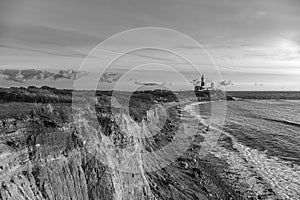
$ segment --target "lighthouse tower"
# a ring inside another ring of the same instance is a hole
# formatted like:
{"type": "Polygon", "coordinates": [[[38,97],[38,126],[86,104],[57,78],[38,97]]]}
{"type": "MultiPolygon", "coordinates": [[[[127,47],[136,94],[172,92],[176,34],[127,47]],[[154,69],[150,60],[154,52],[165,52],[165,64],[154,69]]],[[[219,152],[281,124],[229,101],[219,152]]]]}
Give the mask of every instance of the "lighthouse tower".
{"type": "Polygon", "coordinates": [[[201,76],[201,81],[200,90],[204,90],[205,88],[204,75],[201,76]]]}

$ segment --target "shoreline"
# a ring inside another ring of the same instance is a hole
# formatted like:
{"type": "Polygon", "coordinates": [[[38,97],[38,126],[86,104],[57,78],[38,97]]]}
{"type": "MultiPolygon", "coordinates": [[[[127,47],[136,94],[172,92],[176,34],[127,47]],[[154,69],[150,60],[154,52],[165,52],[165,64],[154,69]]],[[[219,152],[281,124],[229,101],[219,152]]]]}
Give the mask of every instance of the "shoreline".
{"type": "MultiPolygon", "coordinates": [[[[215,129],[216,130],[211,129],[210,131],[221,131],[221,135],[219,144],[214,146],[209,152],[218,159],[225,161],[228,165],[219,176],[227,180],[228,185],[250,197],[264,199],[274,199],[278,198],[287,199],[293,199],[299,195],[297,192],[297,187],[300,189],[299,182],[289,183],[286,181],[294,179],[292,174],[298,173],[297,177],[300,177],[300,167],[297,169],[289,171],[290,169],[286,167],[286,161],[281,163],[277,160],[270,158],[266,155],[259,152],[258,150],[252,149],[239,143],[233,136],[221,130],[215,129]],[[280,177],[281,171],[284,171],[284,176],[280,177]]],[[[194,106],[201,104],[197,103],[194,106]]]]}

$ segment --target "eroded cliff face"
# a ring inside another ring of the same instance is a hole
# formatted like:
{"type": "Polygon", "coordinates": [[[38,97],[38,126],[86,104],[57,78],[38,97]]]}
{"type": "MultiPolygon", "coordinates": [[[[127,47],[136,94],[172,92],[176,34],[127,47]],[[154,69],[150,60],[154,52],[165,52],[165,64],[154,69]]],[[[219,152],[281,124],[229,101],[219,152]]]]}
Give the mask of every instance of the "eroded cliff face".
{"type": "MultiPolygon", "coordinates": [[[[109,130],[97,129],[92,125],[93,121],[82,116],[76,125],[65,124],[64,127],[56,128],[47,128],[35,121],[24,121],[6,120],[3,127],[1,127],[0,160],[0,199],[6,200],[27,199],[59,199],[63,200],[114,199],[154,199],[147,181],[144,176],[138,155],[135,142],[132,135],[129,131],[139,134],[142,126],[133,121],[129,116],[123,115],[109,116],[111,120],[116,121],[121,126],[118,130],[110,125],[109,130]],[[132,157],[129,161],[123,171],[120,167],[127,158],[129,153],[133,153],[132,157]],[[130,149],[124,153],[119,153],[125,148],[130,149]]],[[[90,113],[86,112],[83,114],[87,115],[90,113]]]]}
{"type": "MultiPolygon", "coordinates": [[[[75,112],[74,123],[52,128],[46,127],[37,121],[28,119],[21,122],[10,122],[1,128],[0,141],[0,200],[29,200],[33,199],[44,200],[71,200],[126,199],[130,200],[135,199],[238,199],[222,182],[212,176],[210,163],[203,163],[194,151],[199,146],[189,146],[195,138],[193,134],[180,138],[176,133],[187,127],[183,127],[179,118],[168,119],[161,117],[156,109],[149,111],[146,117],[142,122],[138,123],[127,114],[95,114],[91,108],[80,108],[80,112],[75,112]],[[167,146],[171,141],[181,143],[186,141],[189,145],[186,151],[178,152],[177,146],[167,146]]],[[[179,108],[173,107],[173,113],[179,108]]],[[[197,131],[191,128],[190,132],[197,131]]]]}
{"type": "Polygon", "coordinates": [[[64,128],[47,128],[35,121],[30,119],[18,122],[12,119],[4,122],[5,125],[1,127],[0,160],[0,199],[9,199],[13,200],[20,199],[28,200],[35,199],[60,199],[64,200],[69,199],[113,199],[113,189],[110,177],[105,166],[95,159],[93,155],[89,155],[84,149],[83,143],[76,134],[76,130],[66,125],[64,128]]]}

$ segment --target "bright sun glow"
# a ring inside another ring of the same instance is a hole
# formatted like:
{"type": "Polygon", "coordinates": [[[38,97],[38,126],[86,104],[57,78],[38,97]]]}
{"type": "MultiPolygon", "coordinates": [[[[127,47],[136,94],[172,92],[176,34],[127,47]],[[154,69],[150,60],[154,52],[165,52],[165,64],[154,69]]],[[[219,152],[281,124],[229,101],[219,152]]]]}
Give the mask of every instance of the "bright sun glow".
{"type": "Polygon", "coordinates": [[[292,41],[287,39],[280,39],[275,45],[274,52],[274,56],[278,56],[279,59],[294,60],[300,60],[300,49],[299,45],[292,41]]]}

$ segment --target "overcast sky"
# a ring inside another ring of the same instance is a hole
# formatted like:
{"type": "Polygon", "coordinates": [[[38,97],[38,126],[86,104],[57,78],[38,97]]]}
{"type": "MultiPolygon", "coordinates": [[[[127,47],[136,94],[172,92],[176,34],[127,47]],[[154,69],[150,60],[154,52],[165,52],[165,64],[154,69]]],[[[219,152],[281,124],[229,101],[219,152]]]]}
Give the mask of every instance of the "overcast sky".
{"type": "MultiPolygon", "coordinates": [[[[218,66],[222,78],[233,83],[226,90],[300,90],[300,0],[167,0],[33,0],[0,0],[0,71],[6,69],[30,69],[54,71],[71,69],[78,70],[84,58],[94,47],[114,34],[134,28],[147,27],[161,27],[175,30],[188,35],[204,46],[212,58],[213,62],[203,54],[199,57],[193,46],[187,45],[184,40],[178,39],[176,35],[164,34],[151,36],[146,34],[148,40],[168,44],[168,48],[186,55],[191,55],[193,62],[197,63],[198,70],[206,75],[212,81],[219,81],[215,73],[215,67],[211,70],[202,66],[218,66]]],[[[137,70],[135,77],[128,75],[128,79],[123,79],[137,85],[143,81],[161,83],[166,86],[182,89],[175,83],[178,79],[177,75],[172,76],[154,75],[147,71],[155,71],[159,68],[168,71],[167,67],[157,67],[159,64],[145,65],[137,70]],[[148,77],[144,76],[146,70],[148,77]]],[[[158,51],[144,51],[134,55],[128,56],[126,62],[135,65],[135,59],[141,62],[140,58],[147,58],[154,63],[160,63],[164,60],[171,67],[181,65],[180,73],[188,79],[192,79],[193,72],[180,61],[158,51]]],[[[120,50],[138,46],[144,43],[134,39],[141,36],[134,34],[124,40],[119,40],[109,44],[113,47],[106,47],[105,55],[98,56],[102,59],[112,59],[120,54],[120,50]]],[[[62,79],[28,80],[24,83],[7,80],[7,75],[0,75],[0,84],[4,86],[42,84],[46,84],[58,87],[69,88],[73,86],[73,79],[62,79]]],[[[104,67],[100,61],[96,68],[88,67],[89,74],[84,77],[86,89],[90,87],[89,77],[95,76],[94,72],[104,67]]],[[[122,72],[124,63],[119,62],[118,67],[122,72]]]]}

